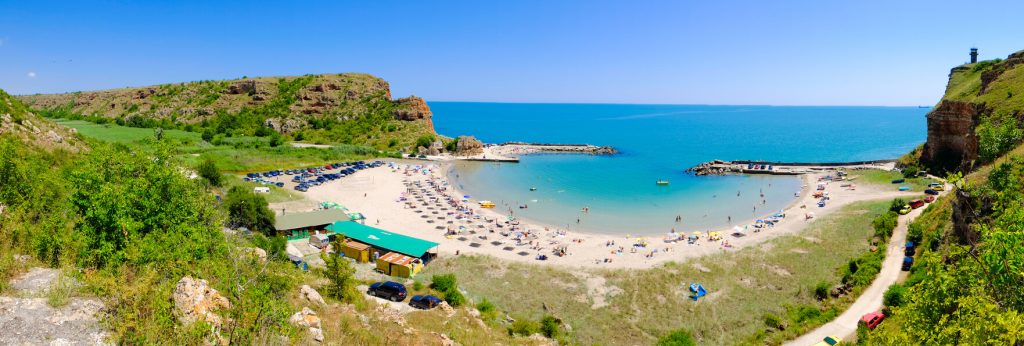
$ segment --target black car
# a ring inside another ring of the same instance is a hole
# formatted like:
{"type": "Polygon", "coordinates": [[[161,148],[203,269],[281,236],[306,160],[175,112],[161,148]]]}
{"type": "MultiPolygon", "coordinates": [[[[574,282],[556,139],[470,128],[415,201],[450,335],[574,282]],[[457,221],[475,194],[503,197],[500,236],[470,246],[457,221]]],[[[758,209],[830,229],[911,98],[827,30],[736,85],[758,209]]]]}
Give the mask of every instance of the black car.
{"type": "Polygon", "coordinates": [[[431,295],[418,295],[412,297],[409,303],[412,307],[424,310],[428,310],[437,307],[442,301],[441,299],[435,296],[431,295]]]}
{"type": "Polygon", "coordinates": [[[907,256],[906,256],[903,261],[901,268],[902,271],[909,271],[911,268],[914,262],[913,257],[907,256]]]}
{"type": "Polygon", "coordinates": [[[397,302],[402,301],[407,297],[407,291],[405,286],[396,282],[388,281],[386,282],[378,282],[371,285],[367,293],[374,296],[397,302]]]}
{"type": "Polygon", "coordinates": [[[924,190],[924,193],[930,195],[938,195],[939,193],[939,192],[933,189],[928,189],[924,190]]]}

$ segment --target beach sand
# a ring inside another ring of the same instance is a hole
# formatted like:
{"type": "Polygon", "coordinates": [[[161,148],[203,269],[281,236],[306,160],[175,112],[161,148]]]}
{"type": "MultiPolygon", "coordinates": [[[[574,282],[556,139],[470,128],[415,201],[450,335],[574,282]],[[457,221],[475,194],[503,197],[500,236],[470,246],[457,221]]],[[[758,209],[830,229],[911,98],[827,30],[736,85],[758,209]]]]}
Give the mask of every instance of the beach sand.
{"type": "MultiPolygon", "coordinates": [[[[494,209],[480,208],[476,202],[462,202],[460,193],[448,182],[446,172],[451,163],[397,160],[400,169],[385,166],[360,171],[348,177],[326,183],[305,193],[306,200],[274,204],[270,208],[279,213],[283,208],[289,212],[307,211],[316,208],[319,202],[328,201],[336,202],[365,215],[367,225],[439,243],[438,251],[441,256],[472,254],[488,255],[502,259],[572,267],[645,268],[662,263],[729,251],[759,244],[776,237],[801,231],[810,224],[844,206],[859,201],[916,196],[920,193],[893,191],[874,186],[858,185],[855,190],[839,186],[850,182],[826,182],[826,191],[830,199],[825,208],[817,207],[817,198],[812,196],[819,179],[829,173],[803,174],[804,186],[801,193],[785,210],[787,217],[758,232],[748,227],[745,236],[731,236],[732,228],[720,229],[722,240],[710,241],[705,231],[694,245],[684,241],[666,243],[663,239],[669,231],[658,235],[642,237],[568,231],[523,220],[516,226],[503,222],[508,220],[506,207],[500,205],[494,209]],[[467,208],[472,214],[457,213],[451,201],[467,208]],[[513,239],[516,233],[513,229],[530,234],[519,241],[513,239]],[[406,168],[419,165],[429,170],[411,171],[406,168]],[[565,248],[565,256],[556,256],[555,248],[565,248]],[[449,230],[462,229],[462,233],[446,236],[449,230]],[[807,212],[814,212],[815,218],[808,220],[804,218],[807,212]],[[646,242],[646,247],[633,247],[637,242],[646,242]],[[536,260],[540,254],[547,255],[547,260],[536,260]],[[404,196],[409,200],[399,201],[404,196]]],[[[755,220],[734,220],[737,225],[751,225],[755,220]]]]}

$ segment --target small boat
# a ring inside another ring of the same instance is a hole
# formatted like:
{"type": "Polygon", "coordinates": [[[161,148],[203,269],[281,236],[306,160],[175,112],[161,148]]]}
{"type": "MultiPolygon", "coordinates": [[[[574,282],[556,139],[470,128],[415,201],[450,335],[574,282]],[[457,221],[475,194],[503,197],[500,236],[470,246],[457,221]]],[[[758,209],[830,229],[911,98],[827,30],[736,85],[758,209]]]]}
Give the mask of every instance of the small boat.
{"type": "Polygon", "coordinates": [[[891,181],[892,184],[900,184],[905,182],[905,179],[901,178],[900,179],[896,179],[891,181]]]}
{"type": "Polygon", "coordinates": [[[655,183],[658,185],[669,185],[669,181],[665,180],[659,180],[655,183]]]}
{"type": "Polygon", "coordinates": [[[901,186],[897,189],[900,191],[908,191],[912,188],[909,186],[901,186]]]}
{"type": "Polygon", "coordinates": [[[536,187],[532,187],[531,186],[530,191],[536,191],[537,189],[536,187]]]}
{"type": "Polygon", "coordinates": [[[494,208],[496,204],[490,201],[480,201],[479,204],[481,208],[494,208]]]}

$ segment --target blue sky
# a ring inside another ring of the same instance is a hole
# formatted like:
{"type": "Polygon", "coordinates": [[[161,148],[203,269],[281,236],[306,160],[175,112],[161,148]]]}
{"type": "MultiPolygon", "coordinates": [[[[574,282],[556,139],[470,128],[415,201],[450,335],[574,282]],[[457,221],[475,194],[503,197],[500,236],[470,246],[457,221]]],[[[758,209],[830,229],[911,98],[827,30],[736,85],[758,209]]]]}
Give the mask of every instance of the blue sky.
{"type": "Polygon", "coordinates": [[[979,46],[982,59],[1001,58],[1024,47],[1020,15],[1024,10],[1024,2],[904,1],[454,1],[264,2],[260,1],[70,2],[0,0],[0,88],[16,94],[77,91],[199,80],[315,73],[366,72],[388,79],[396,96],[415,94],[432,101],[821,105],[932,105],[941,97],[949,69],[967,60],[970,46],[979,46]]]}

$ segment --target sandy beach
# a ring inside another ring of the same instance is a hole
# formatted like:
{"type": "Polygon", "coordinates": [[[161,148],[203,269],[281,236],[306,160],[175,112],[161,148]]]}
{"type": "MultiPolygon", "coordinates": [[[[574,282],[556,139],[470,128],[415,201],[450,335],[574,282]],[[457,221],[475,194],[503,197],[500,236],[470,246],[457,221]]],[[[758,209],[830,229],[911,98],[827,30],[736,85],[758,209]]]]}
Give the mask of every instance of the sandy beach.
{"type": "Polygon", "coordinates": [[[481,208],[476,200],[462,200],[463,195],[448,181],[446,171],[451,163],[401,160],[385,166],[364,170],[343,179],[329,182],[305,193],[306,200],[270,205],[277,213],[284,209],[290,212],[313,210],[320,202],[329,201],[339,203],[366,216],[365,224],[383,229],[438,242],[441,256],[480,254],[510,260],[575,267],[638,268],[650,267],[661,263],[729,251],[759,244],[779,236],[798,232],[817,220],[848,204],[861,201],[914,196],[918,193],[893,191],[854,183],[855,189],[850,188],[851,181],[823,181],[830,173],[802,174],[804,185],[799,195],[784,211],[785,217],[764,216],[769,222],[757,223],[753,220],[733,220],[743,232],[740,236],[734,235],[736,226],[717,230],[720,234],[716,239],[709,239],[714,232],[701,232],[698,240],[691,244],[685,239],[692,234],[675,234],[682,240],[667,242],[669,230],[662,234],[641,236],[612,235],[572,231],[519,219],[509,221],[508,206],[499,205],[492,209],[481,208]],[[820,181],[829,200],[825,207],[818,207],[815,195],[820,181]],[[813,213],[813,218],[807,219],[808,213],[813,213]],[[547,258],[539,261],[539,255],[547,258]]]}

